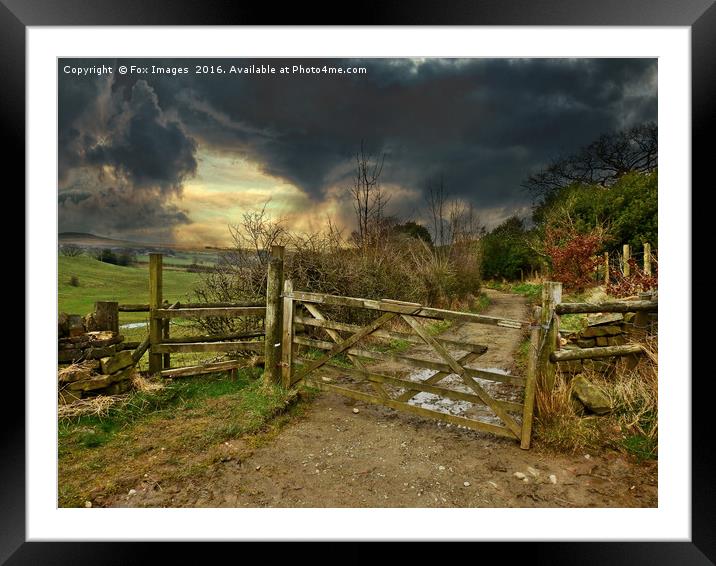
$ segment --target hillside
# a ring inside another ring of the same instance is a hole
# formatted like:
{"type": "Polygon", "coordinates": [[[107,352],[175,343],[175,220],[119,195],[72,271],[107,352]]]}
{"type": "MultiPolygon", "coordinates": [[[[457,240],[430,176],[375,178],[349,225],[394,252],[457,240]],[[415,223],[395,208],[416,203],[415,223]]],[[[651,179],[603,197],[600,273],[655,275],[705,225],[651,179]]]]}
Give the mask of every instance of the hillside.
{"type": "MultiPolygon", "coordinates": [[[[148,266],[124,267],[100,262],[87,256],[67,257],[59,255],[58,260],[58,299],[59,311],[77,314],[83,314],[93,311],[94,302],[104,300],[115,300],[121,303],[148,303],[148,266]],[[75,287],[70,284],[71,276],[77,276],[80,285],[75,287]]],[[[187,300],[201,276],[197,274],[183,271],[164,270],[164,298],[170,301],[187,300]]],[[[145,313],[122,313],[121,322],[141,321],[147,317],[145,313]]]]}

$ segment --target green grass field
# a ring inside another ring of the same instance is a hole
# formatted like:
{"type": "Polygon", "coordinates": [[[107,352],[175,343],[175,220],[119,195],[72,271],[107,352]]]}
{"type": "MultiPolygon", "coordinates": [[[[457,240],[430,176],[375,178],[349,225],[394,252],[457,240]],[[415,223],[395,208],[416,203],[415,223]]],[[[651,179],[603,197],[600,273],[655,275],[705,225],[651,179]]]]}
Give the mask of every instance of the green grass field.
{"type": "MultiPolygon", "coordinates": [[[[93,311],[95,301],[117,301],[121,303],[148,303],[148,293],[149,283],[147,266],[123,267],[101,262],[87,256],[67,257],[59,255],[58,260],[58,300],[59,312],[83,315],[93,311]],[[73,275],[77,278],[79,285],[75,287],[69,283],[73,275]]],[[[163,298],[171,302],[179,300],[188,301],[195,287],[201,280],[200,274],[174,270],[165,270],[163,276],[163,298]]],[[[120,313],[120,323],[139,322],[147,319],[146,313],[120,313]]]]}

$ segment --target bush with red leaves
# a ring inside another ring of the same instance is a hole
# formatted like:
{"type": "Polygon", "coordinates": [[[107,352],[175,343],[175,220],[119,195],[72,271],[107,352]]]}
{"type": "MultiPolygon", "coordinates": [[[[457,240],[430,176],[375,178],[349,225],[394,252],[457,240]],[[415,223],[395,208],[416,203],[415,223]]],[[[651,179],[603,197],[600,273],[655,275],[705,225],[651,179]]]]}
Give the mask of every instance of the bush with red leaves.
{"type": "Polygon", "coordinates": [[[594,285],[594,273],[599,260],[596,256],[597,252],[602,248],[604,240],[603,232],[595,229],[587,233],[580,233],[571,225],[557,227],[547,227],[545,231],[544,244],[545,251],[551,260],[552,268],[552,277],[556,280],[562,282],[566,289],[580,291],[587,287],[594,285]]]}
{"type": "Polygon", "coordinates": [[[634,258],[629,258],[630,274],[627,278],[620,270],[611,270],[609,283],[606,289],[607,293],[611,296],[619,298],[636,295],[640,293],[658,289],[658,264],[655,257],[652,256],[652,275],[648,276],[639,265],[634,258]]]}

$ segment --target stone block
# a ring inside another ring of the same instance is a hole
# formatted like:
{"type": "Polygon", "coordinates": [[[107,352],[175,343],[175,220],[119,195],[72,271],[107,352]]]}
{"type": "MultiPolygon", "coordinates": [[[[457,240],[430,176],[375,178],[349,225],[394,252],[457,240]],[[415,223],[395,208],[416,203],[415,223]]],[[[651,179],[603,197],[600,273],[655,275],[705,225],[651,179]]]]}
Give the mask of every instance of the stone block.
{"type": "Polygon", "coordinates": [[[103,374],[111,374],[127,367],[133,365],[132,355],[131,351],[125,350],[127,351],[122,351],[110,357],[102,358],[101,361],[101,369],[103,374]]]}
{"type": "Polygon", "coordinates": [[[112,384],[103,390],[103,394],[110,395],[117,395],[125,393],[132,389],[132,383],[129,379],[125,379],[112,384]]]}
{"type": "Polygon", "coordinates": [[[581,331],[581,337],[586,338],[599,337],[607,335],[605,328],[607,327],[593,326],[594,327],[589,327],[581,331]]]}
{"type": "Polygon", "coordinates": [[[90,347],[85,350],[85,359],[99,359],[113,356],[117,352],[117,348],[116,344],[111,346],[101,347],[90,347]]]}
{"type": "Polygon", "coordinates": [[[63,369],[58,372],[58,383],[68,383],[92,378],[97,368],[90,364],[82,363],[81,365],[75,364],[63,369]]]}
{"type": "Polygon", "coordinates": [[[80,349],[66,349],[58,352],[58,363],[65,363],[72,362],[81,358],[84,352],[80,349]]]}
{"type": "Polygon", "coordinates": [[[599,327],[603,329],[606,335],[611,336],[621,335],[624,331],[622,325],[608,325],[599,327]]]}
{"type": "Polygon", "coordinates": [[[58,317],[58,337],[65,337],[69,335],[69,316],[67,313],[61,312],[58,317]]]}
{"type": "Polygon", "coordinates": [[[104,388],[112,384],[112,376],[108,375],[101,375],[94,378],[73,382],[67,385],[67,389],[74,391],[89,391],[104,388]]]}
{"type": "Polygon", "coordinates": [[[112,374],[111,373],[112,382],[115,383],[121,381],[131,381],[131,377],[135,374],[135,370],[134,366],[130,366],[112,374]]]}
{"type": "Polygon", "coordinates": [[[583,375],[578,375],[571,381],[572,393],[588,410],[596,414],[601,415],[609,413],[612,409],[610,401],[607,395],[598,387],[593,384],[583,375]]]}
{"type": "Polygon", "coordinates": [[[615,322],[624,320],[624,315],[621,313],[598,313],[596,314],[592,314],[587,316],[587,325],[591,327],[615,322]]]}

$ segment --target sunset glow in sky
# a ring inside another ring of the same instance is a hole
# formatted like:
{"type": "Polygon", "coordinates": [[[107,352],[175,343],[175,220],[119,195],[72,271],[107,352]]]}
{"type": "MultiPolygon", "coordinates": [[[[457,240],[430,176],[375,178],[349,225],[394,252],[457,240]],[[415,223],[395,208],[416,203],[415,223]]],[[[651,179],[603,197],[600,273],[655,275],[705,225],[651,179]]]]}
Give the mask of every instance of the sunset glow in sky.
{"type": "Polygon", "coordinates": [[[424,196],[428,179],[442,176],[450,196],[474,204],[482,222],[490,228],[512,214],[528,217],[532,199],[519,184],[553,157],[576,150],[606,132],[657,119],[656,59],[503,59],[227,60],[168,60],[60,59],[58,66],[59,142],[58,191],[60,232],[87,232],[102,236],[149,242],[173,242],[191,245],[222,245],[230,243],[228,224],[238,222],[244,212],[260,209],[267,201],[271,216],[284,218],[292,231],[322,230],[328,218],[348,231],[353,228],[353,210],[349,195],[355,153],[364,139],[369,151],[386,153],[382,182],[391,198],[387,212],[420,222],[426,213],[424,196]],[[195,74],[195,66],[259,65],[268,63],[275,67],[290,65],[365,67],[365,75],[277,75],[195,74]],[[122,74],[116,71],[122,65],[156,65],[190,70],[179,74],[122,74]],[[79,74],[64,71],[69,62],[73,69],[106,66],[111,72],[79,74]]]}

